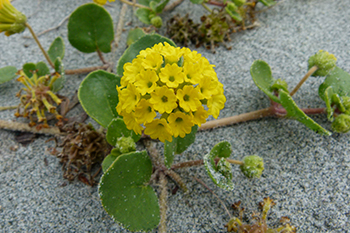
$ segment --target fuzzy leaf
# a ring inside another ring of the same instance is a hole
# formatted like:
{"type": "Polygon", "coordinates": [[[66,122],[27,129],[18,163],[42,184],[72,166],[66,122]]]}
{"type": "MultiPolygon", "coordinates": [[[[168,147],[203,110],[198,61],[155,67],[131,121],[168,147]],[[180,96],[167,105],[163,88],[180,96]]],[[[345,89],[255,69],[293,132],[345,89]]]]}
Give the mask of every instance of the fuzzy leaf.
{"type": "Polygon", "coordinates": [[[132,138],[136,143],[141,137],[142,136],[137,134],[132,130],[127,129],[127,128],[122,118],[116,118],[112,120],[108,126],[106,137],[107,140],[110,145],[115,146],[117,142],[117,139],[121,137],[132,137],[132,138]]]}
{"type": "Polygon", "coordinates": [[[288,93],[281,89],[279,91],[280,101],[281,99],[281,105],[286,109],[287,113],[287,117],[289,117],[298,121],[302,123],[317,133],[321,134],[322,135],[327,135],[328,137],[332,133],[328,131],[322,127],[305,114],[296,104],[292,98],[288,93]]]}
{"type": "Polygon", "coordinates": [[[231,144],[225,141],[221,142],[214,146],[210,153],[206,154],[203,159],[206,170],[209,176],[216,185],[228,191],[232,191],[234,189],[234,185],[232,181],[232,173],[230,168],[230,164],[224,163],[223,159],[227,157],[231,154],[231,144]],[[217,166],[214,159],[216,159],[214,158],[218,157],[222,158],[220,164],[225,166],[217,166]]]}
{"type": "Polygon", "coordinates": [[[140,8],[136,10],[135,14],[142,23],[143,21],[143,23],[148,25],[151,24],[150,17],[151,14],[154,14],[151,10],[143,8],[140,8]]]}
{"type": "Polygon", "coordinates": [[[78,97],[80,102],[86,113],[102,126],[107,128],[109,124],[113,119],[118,117],[118,114],[116,110],[116,107],[118,103],[118,94],[116,88],[117,85],[120,86],[120,77],[102,70],[98,70],[90,73],[81,83],[78,92],[78,97]]]}
{"type": "Polygon", "coordinates": [[[110,154],[106,156],[102,163],[102,169],[104,173],[106,172],[111,165],[116,159],[117,158],[121,155],[121,151],[120,153],[119,149],[115,148],[110,152],[110,154]]]}
{"type": "Polygon", "coordinates": [[[4,83],[11,80],[17,76],[16,71],[17,73],[17,68],[13,66],[5,66],[7,67],[0,68],[0,84],[4,83]]]}
{"type": "Polygon", "coordinates": [[[272,6],[276,4],[275,0],[257,0],[266,6],[268,7],[272,6]]]}
{"type": "Polygon", "coordinates": [[[129,46],[133,43],[138,40],[143,36],[147,34],[143,31],[144,30],[140,28],[136,28],[134,29],[129,30],[129,32],[127,38],[127,45],[129,46]]]}
{"type": "Polygon", "coordinates": [[[45,62],[39,62],[36,64],[36,68],[38,77],[44,76],[50,74],[50,70],[46,64],[45,62]]]}
{"type": "Polygon", "coordinates": [[[150,4],[151,9],[157,14],[162,12],[162,11],[166,5],[169,1],[170,0],[164,0],[160,1],[151,1],[150,4]]]}
{"type": "Polygon", "coordinates": [[[175,47],[176,47],[176,44],[171,40],[165,37],[161,36],[157,34],[147,34],[129,46],[129,47],[124,53],[118,62],[117,69],[117,75],[122,76],[124,71],[123,68],[124,64],[128,62],[132,62],[133,59],[138,55],[141,50],[152,47],[156,44],[160,43],[161,42],[166,42],[175,47]]]}
{"type": "Polygon", "coordinates": [[[68,39],[72,46],[82,52],[86,53],[90,53],[94,52],[98,50],[102,52],[107,53],[111,51],[111,43],[114,39],[113,22],[111,17],[107,11],[103,7],[93,3],[87,3],[77,8],[71,15],[69,19],[68,26],[68,39]]]}
{"type": "Polygon", "coordinates": [[[250,69],[250,72],[254,82],[258,88],[264,92],[271,99],[276,103],[280,103],[280,101],[278,97],[274,95],[274,89],[270,88],[276,83],[276,79],[272,78],[272,73],[270,67],[265,61],[261,60],[258,60],[254,61],[250,69]]]}
{"type": "Polygon", "coordinates": [[[36,72],[36,64],[32,63],[26,63],[25,65],[24,63],[22,70],[23,68],[23,71],[28,78],[31,78],[32,77],[34,72],[36,72]]]}
{"type": "Polygon", "coordinates": [[[149,182],[152,172],[152,163],[146,151],[140,152],[133,152],[119,156],[106,171],[101,178],[99,189],[99,195],[102,201],[102,205],[109,215],[111,215],[113,219],[124,227],[131,231],[148,231],[158,226],[160,219],[158,199],[156,194],[152,187],[146,184],[149,182]]]}
{"type": "Polygon", "coordinates": [[[55,92],[56,92],[62,89],[66,80],[64,69],[63,63],[61,62],[61,58],[59,57],[57,57],[54,64],[55,66],[55,71],[59,73],[62,76],[54,82],[53,85],[52,91],[55,92]]]}

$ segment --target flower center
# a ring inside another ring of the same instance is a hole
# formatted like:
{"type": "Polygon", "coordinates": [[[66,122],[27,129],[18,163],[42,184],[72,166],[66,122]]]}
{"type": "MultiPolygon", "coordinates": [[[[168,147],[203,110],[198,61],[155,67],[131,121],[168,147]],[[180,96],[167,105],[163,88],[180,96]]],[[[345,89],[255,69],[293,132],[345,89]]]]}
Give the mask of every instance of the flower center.
{"type": "Polygon", "coordinates": [[[160,99],[164,102],[168,102],[168,98],[165,96],[164,96],[160,99]]]}
{"type": "Polygon", "coordinates": [[[178,123],[183,121],[183,119],[179,117],[174,121],[178,122],[178,123]]]}
{"type": "Polygon", "coordinates": [[[148,85],[148,88],[152,87],[153,83],[152,82],[148,82],[147,87],[148,85]]]}
{"type": "Polygon", "coordinates": [[[175,80],[174,76],[170,76],[169,79],[169,81],[174,82],[175,80]]]}
{"type": "Polygon", "coordinates": [[[185,94],[187,95],[184,95],[183,99],[185,100],[183,101],[189,101],[190,98],[189,95],[185,94]]]}

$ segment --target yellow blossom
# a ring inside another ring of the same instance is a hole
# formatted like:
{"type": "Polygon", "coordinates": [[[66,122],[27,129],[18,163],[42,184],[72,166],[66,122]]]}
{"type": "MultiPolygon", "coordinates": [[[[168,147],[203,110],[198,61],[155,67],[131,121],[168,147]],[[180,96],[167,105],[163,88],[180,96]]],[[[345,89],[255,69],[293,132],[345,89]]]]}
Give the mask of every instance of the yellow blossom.
{"type": "Polygon", "coordinates": [[[126,126],[129,130],[133,130],[136,134],[142,134],[142,130],[143,128],[136,120],[135,114],[133,112],[129,113],[124,112],[122,116],[123,116],[124,124],[125,122],[126,126]]]}
{"type": "Polygon", "coordinates": [[[193,123],[199,126],[201,126],[202,123],[205,123],[208,116],[208,112],[205,110],[203,106],[201,106],[197,109],[198,110],[192,113],[193,117],[192,119],[193,123]]]}
{"type": "Polygon", "coordinates": [[[156,114],[150,102],[145,99],[142,99],[138,104],[136,107],[135,112],[135,117],[138,123],[144,124],[152,121],[156,116],[156,114]]]}
{"type": "Polygon", "coordinates": [[[153,139],[158,139],[162,142],[166,142],[164,141],[166,140],[170,142],[172,141],[172,132],[170,127],[165,119],[156,119],[150,123],[145,124],[146,129],[145,129],[144,133],[147,135],[148,135],[153,139]]]}
{"type": "Polygon", "coordinates": [[[173,132],[173,136],[176,137],[180,136],[181,138],[185,137],[185,135],[190,133],[191,131],[192,126],[194,125],[192,121],[192,117],[191,116],[179,111],[178,112],[172,113],[168,116],[168,118],[169,124],[173,132]]]}
{"type": "Polygon", "coordinates": [[[27,19],[25,15],[20,12],[11,4],[9,0],[0,0],[0,33],[5,31],[5,35],[8,36],[13,35],[11,34],[19,33],[25,30],[26,26],[27,19]]]}
{"type": "Polygon", "coordinates": [[[141,94],[144,95],[147,93],[152,93],[155,89],[157,85],[156,86],[156,82],[160,79],[159,78],[154,70],[141,70],[140,74],[139,72],[139,77],[137,77],[137,82],[136,80],[135,85],[141,94]]]}
{"type": "MultiPolygon", "coordinates": [[[[97,0],[93,0],[94,2],[101,5],[105,5],[107,2],[107,0],[97,0]]],[[[109,2],[113,2],[116,0],[108,0],[109,2]]]]}
{"type": "Polygon", "coordinates": [[[226,97],[222,94],[217,94],[219,95],[211,96],[213,97],[209,99],[207,105],[209,109],[208,112],[211,115],[216,119],[219,116],[220,110],[224,108],[224,105],[226,101],[226,97]]]}
{"type": "Polygon", "coordinates": [[[182,71],[182,68],[178,67],[178,65],[174,63],[172,65],[168,64],[163,68],[161,68],[161,71],[159,75],[161,81],[167,85],[169,87],[175,88],[179,86],[178,85],[184,81],[185,75],[182,71]]]}
{"type": "Polygon", "coordinates": [[[178,97],[180,107],[186,111],[186,112],[195,111],[197,110],[200,105],[201,107],[200,96],[198,90],[193,87],[194,86],[189,85],[187,87],[186,85],[183,89],[179,89],[176,96],[178,97]]]}
{"type": "Polygon", "coordinates": [[[153,93],[151,93],[150,103],[153,105],[154,109],[158,111],[161,114],[165,113],[163,112],[171,113],[173,109],[177,107],[176,99],[177,100],[173,90],[172,89],[168,89],[165,85],[161,87],[157,87],[153,93]]]}
{"type": "Polygon", "coordinates": [[[139,93],[134,85],[129,83],[127,87],[121,90],[118,87],[119,101],[120,105],[121,103],[121,107],[117,108],[118,113],[120,114],[121,111],[125,111],[128,113],[129,113],[134,110],[136,106],[140,99],[140,93],[139,93]]]}

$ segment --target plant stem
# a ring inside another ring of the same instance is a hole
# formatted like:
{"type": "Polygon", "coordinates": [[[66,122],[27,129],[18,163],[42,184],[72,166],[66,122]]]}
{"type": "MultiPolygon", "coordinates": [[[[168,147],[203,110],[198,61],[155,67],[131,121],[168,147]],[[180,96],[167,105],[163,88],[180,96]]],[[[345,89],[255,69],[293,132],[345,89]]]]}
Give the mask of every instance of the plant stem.
{"type": "Polygon", "coordinates": [[[208,4],[218,6],[223,7],[226,5],[224,4],[223,3],[210,0],[207,2],[206,3],[208,4]]]}
{"type": "Polygon", "coordinates": [[[226,158],[226,161],[232,164],[240,165],[244,165],[245,164],[241,161],[230,159],[226,158]]]}
{"type": "Polygon", "coordinates": [[[304,113],[308,115],[317,114],[321,114],[326,112],[326,108],[310,108],[305,109],[301,109],[304,113]]]}
{"type": "Polygon", "coordinates": [[[166,6],[163,10],[163,12],[169,11],[173,9],[183,2],[185,0],[177,0],[175,1],[171,4],[166,6]]]}
{"type": "Polygon", "coordinates": [[[26,27],[28,28],[34,39],[38,45],[43,54],[50,65],[54,70],[55,67],[53,63],[49,57],[47,53],[42,46],[38,39],[38,38],[32,28],[28,23],[25,23],[26,27]]]}
{"type": "Polygon", "coordinates": [[[171,169],[175,170],[176,169],[188,167],[197,166],[203,165],[203,160],[193,160],[195,161],[191,161],[183,162],[172,165],[171,169]]]}
{"type": "Polygon", "coordinates": [[[166,169],[165,168],[164,173],[167,175],[174,181],[175,181],[178,186],[184,191],[182,192],[187,192],[188,190],[188,189],[185,184],[182,180],[180,176],[175,172],[172,170],[166,169]]]}
{"type": "Polygon", "coordinates": [[[109,64],[105,64],[102,66],[88,67],[84,68],[69,70],[65,70],[65,74],[68,75],[78,74],[87,73],[97,70],[101,69],[104,70],[108,68],[109,66],[109,64]]]}
{"type": "Polygon", "coordinates": [[[42,128],[39,130],[35,127],[31,127],[26,123],[14,122],[10,121],[0,120],[0,129],[5,129],[15,131],[27,132],[40,134],[53,135],[64,135],[64,133],[60,132],[59,128],[58,127],[42,128]]]}
{"type": "Polygon", "coordinates": [[[0,111],[8,110],[15,109],[18,107],[17,105],[15,106],[6,106],[0,107],[0,111]]]}
{"type": "Polygon", "coordinates": [[[273,109],[274,108],[270,107],[268,108],[262,109],[255,111],[234,116],[206,122],[207,123],[202,124],[200,128],[198,129],[199,131],[230,125],[234,124],[248,121],[263,118],[269,116],[273,116],[274,114],[273,109]]]}
{"type": "Polygon", "coordinates": [[[97,52],[100,59],[103,63],[103,64],[107,64],[107,63],[104,58],[102,52],[98,49],[97,48],[97,52]]]}
{"type": "Polygon", "coordinates": [[[126,0],[119,0],[122,2],[127,4],[131,6],[142,8],[148,9],[151,10],[153,10],[149,7],[147,7],[143,5],[137,3],[133,3],[126,0]]]}
{"type": "Polygon", "coordinates": [[[211,13],[212,13],[212,10],[204,3],[200,4],[208,11],[211,13]]]}
{"type": "Polygon", "coordinates": [[[218,199],[231,219],[232,217],[226,206],[220,198],[206,185],[203,181],[196,177],[193,177],[193,178],[207,189],[218,199]]]}
{"type": "Polygon", "coordinates": [[[298,90],[307,79],[319,68],[317,66],[313,66],[300,81],[294,89],[290,92],[290,96],[293,96],[298,90]]]}
{"type": "Polygon", "coordinates": [[[167,232],[166,227],[166,222],[167,204],[166,205],[167,197],[167,180],[164,173],[162,171],[160,174],[159,180],[160,178],[160,182],[159,182],[161,190],[159,198],[160,216],[159,232],[161,233],[165,233],[167,232]]]}
{"type": "Polygon", "coordinates": [[[127,4],[125,3],[123,3],[121,8],[118,22],[114,39],[114,43],[117,48],[121,37],[121,36],[123,29],[124,24],[124,20],[127,9],[127,4]]]}

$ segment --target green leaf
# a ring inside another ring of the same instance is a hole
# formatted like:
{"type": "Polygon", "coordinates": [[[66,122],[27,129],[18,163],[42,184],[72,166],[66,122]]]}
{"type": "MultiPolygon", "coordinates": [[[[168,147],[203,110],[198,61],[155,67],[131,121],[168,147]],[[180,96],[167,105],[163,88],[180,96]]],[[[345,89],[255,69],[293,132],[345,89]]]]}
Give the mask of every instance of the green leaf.
{"type": "Polygon", "coordinates": [[[50,60],[54,63],[58,57],[62,60],[65,54],[65,49],[64,42],[62,38],[63,37],[57,37],[52,43],[49,48],[48,53],[50,60]]]}
{"type": "Polygon", "coordinates": [[[280,103],[280,101],[278,97],[274,94],[274,90],[270,88],[276,83],[276,79],[272,78],[272,73],[270,67],[265,61],[261,60],[258,60],[254,61],[250,69],[250,72],[254,82],[258,88],[264,92],[271,99],[276,103],[280,103]]]}
{"type": "Polygon", "coordinates": [[[230,143],[226,142],[221,142],[214,146],[214,147],[211,151],[211,152],[205,155],[203,160],[207,172],[209,176],[216,185],[228,191],[232,191],[234,189],[234,185],[232,181],[232,173],[230,168],[231,165],[225,162],[224,158],[228,157],[231,153],[231,147],[230,143]],[[216,166],[215,159],[216,157],[220,157],[220,166],[216,166]]]}
{"type": "Polygon", "coordinates": [[[328,137],[332,133],[323,128],[304,113],[296,104],[292,98],[288,93],[281,89],[279,91],[280,101],[281,99],[281,105],[286,109],[287,113],[287,117],[289,117],[298,121],[302,123],[312,130],[322,135],[327,135],[328,137]]]}
{"type": "Polygon", "coordinates": [[[113,22],[111,17],[107,11],[103,7],[93,3],[87,3],[77,8],[71,15],[69,19],[68,26],[68,39],[72,46],[82,52],[89,53],[94,52],[98,50],[102,52],[107,53],[111,51],[111,43],[114,39],[113,22]]]}
{"type": "Polygon", "coordinates": [[[46,64],[45,62],[39,62],[36,64],[36,68],[38,77],[44,76],[50,74],[50,70],[46,64]]]}
{"type": "Polygon", "coordinates": [[[136,41],[146,34],[143,30],[144,29],[138,28],[133,29],[129,30],[129,32],[127,38],[127,45],[129,46],[136,41]]]}
{"type": "Polygon", "coordinates": [[[201,4],[205,1],[203,0],[190,0],[192,3],[197,4],[201,4]]]}
{"type": "Polygon", "coordinates": [[[62,89],[66,80],[64,69],[63,63],[61,62],[61,58],[59,57],[57,57],[54,64],[55,66],[55,71],[59,73],[62,76],[56,80],[53,84],[52,92],[56,92],[62,89]]]}
{"type": "Polygon", "coordinates": [[[113,119],[119,117],[116,111],[116,107],[118,103],[118,94],[116,88],[117,85],[120,86],[120,77],[102,70],[98,70],[90,73],[81,83],[78,92],[78,97],[81,104],[86,113],[102,126],[106,128],[113,119]]]}
{"type": "Polygon", "coordinates": [[[143,21],[143,23],[148,25],[151,24],[150,17],[151,14],[154,14],[151,10],[143,8],[138,8],[135,13],[135,14],[142,23],[143,21]]]}
{"type": "Polygon", "coordinates": [[[33,63],[26,63],[25,65],[24,63],[22,70],[23,68],[23,71],[28,78],[31,78],[32,77],[34,72],[36,72],[36,65],[33,63]]]}
{"type": "Polygon", "coordinates": [[[0,68],[0,84],[4,83],[8,81],[9,81],[17,76],[16,71],[17,73],[17,68],[13,66],[5,66],[7,67],[0,68]]]}
{"type": "Polygon", "coordinates": [[[156,14],[161,13],[164,8],[169,1],[170,0],[164,0],[160,1],[151,1],[149,6],[151,7],[151,8],[156,14]]]}
{"type": "Polygon", "coordinates": [[[138,55],[141,50],[152,47],[156,44],[163,42],[166,42],[175,47],[176,47],[176,44],[171,40],[165,37],[161,36],[157,34],[147,34],[139,39],[139,40],[130,45],[129,47],[124,53],[118,62],[117,69],[117,75],[122,76],[124,71],[123,68],[124,64],[128,62],[132,62],[133,59],[138,55]]]}
{"type": "Polygon", "coordinates": [[[150,3],[152,0],[138,0],[139,5],[140,4],[148,7],[150,3]]]}
{"type": "Polygon", "coordinates": [[[257,0],[266,6],[270,7],[271,6],[275,5],[276,4],[275,0],[257,0]]]}
{"type": "Polygon", "coordinates": [[[149,182],[152,172],[152,163],[146,151],[140,152],[133,152],[126,154],[120,155],[103,175],[100,182],[99,193],[104,208],[113,219],[124,227],[131,231],[149,231],[158,226],[160,219],[158,199],[156,194],[152,187],[146,184],[149,182]]]}
{"type": "Polygon", "coordinates": [[[116,118],[112,120],[108,126],[106,137],[107,141],[113,146],[115,146],[117,142],[117,139],[121,137],[132,137],[132,138],[136,143],[141,137],[142,136],[137,134],[132,130],[127,129],[127,128],[122,118],[116,118]]]}
{"type": "Polygon", "coordinates": [[[225,8],[225,10],[231,17],[231,18],[238,22],[241,22],[242,20],[242,19],[241,15],[237,11],[238,8],[237,7],[234,3],[230,2],[230,4],[229,2],[225,8]]]}
{"type": "Polygon", "coordinates": [[[180,154],[186,150],[195,140],[196,133],[198,129],[198,125],[194,125],[196,126],[193,126],[190,133],[184,136],[186,137],[183,138],[179,137],[175,138],[173,137],[172,143],[166,140],[164,144],[164,148],[165,164],[169,169],[171,167],[175,154],[180,154]]]}
{"type": "Polygon", "coordinates": [[[121,151],[120,153],[119,149],[114,148],[109,155],[106,156],[102,163],[102,169],[104,173],[106,172],[111,165],[116,159],[117,158],[121,155],[121,151]]]}

